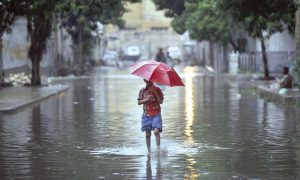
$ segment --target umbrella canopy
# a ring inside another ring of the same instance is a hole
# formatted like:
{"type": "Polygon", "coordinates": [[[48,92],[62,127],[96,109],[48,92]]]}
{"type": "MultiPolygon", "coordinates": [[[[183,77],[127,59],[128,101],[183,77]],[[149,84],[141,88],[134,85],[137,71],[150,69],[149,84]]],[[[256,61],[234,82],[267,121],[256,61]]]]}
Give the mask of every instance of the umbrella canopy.
{"type": "Polygon", "coordinates": [[[158,83],[164,85],[171,86],[184,86],[184,84],[179,76],[176,71],[164,63],[155,61],[143,61],[139,62],[129,66],[129,71],[130,69],[131,74],[138,76],[149,81],[157,82],[158,83]]]}

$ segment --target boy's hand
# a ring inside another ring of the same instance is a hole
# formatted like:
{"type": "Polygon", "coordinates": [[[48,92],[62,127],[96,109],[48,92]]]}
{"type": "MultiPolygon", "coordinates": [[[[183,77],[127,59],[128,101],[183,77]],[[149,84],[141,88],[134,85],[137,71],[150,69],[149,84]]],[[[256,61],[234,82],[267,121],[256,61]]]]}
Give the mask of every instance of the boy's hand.
{"type": "Polygon", "coordinates": [[[153,96],[151,95],[147,95],[146,100],[150,101],[153,96]]]}
{"type": "Polygon", "coordinates": [[[154,86],[153,86],[149,88],[149,91],[154,93],[155,95],[157,92],[154,86]]]}

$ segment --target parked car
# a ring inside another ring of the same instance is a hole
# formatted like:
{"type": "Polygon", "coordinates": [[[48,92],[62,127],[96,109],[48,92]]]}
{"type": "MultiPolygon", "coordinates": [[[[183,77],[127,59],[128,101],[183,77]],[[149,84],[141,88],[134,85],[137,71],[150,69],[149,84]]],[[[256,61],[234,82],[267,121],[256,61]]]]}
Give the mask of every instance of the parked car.
{"type": "Polygon", "coordinates": [[[175,60],[179,62],[180,62],[181,56],[181,51],[179,47],[177,46],[170,46],[169,48],[168,46],[167,52],[168,50],[169,54],[173,60],[175,60]]]}
{"type": "Polygon", "coordinates": [[[110,66],[114,66],[118,65],[118,53],[115,51],[106,51],[103,56],[102,59],[103,63],[106,65],[110,66]]]}
{"type": "Polygon", "coordinates": [[[139,56],[140,54],[140,48],[137,46],[131,46],[127,47],[127,55],[130,56],[139,56]]]}

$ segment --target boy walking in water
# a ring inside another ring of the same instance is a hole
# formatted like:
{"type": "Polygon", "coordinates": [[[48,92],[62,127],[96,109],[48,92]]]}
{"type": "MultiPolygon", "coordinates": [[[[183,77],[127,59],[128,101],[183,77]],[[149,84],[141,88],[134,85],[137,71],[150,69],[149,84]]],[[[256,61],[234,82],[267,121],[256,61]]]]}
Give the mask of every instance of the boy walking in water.
{"type": "Polygon", "coordinates": [[[164,103],[163,102],[163,94],[159,87],[155,86],[152,82],[144,79],[145,84],[146,82],[146,87],[142,88],[139,93],[138,101],[138,105],[142,105],[143,103],[143,113],[141,121],[141,130],[146,132],[146,143],[149,154],[151,151],[151,132],[153,129],[155,137],[158,152],[160,149],[160,132],[162,132],[162,126],[161,109],[160,104],[164,103]]]}

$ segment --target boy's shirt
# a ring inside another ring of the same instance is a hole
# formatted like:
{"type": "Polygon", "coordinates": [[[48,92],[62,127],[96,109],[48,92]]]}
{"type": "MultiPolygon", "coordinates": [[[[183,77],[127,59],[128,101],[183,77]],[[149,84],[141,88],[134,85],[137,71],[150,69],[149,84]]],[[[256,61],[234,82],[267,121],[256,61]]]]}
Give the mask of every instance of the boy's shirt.
{"type": "Polygon", "coordinates": [[[280,81],[280,87],[283,88],[292,88],[292,83],[293,79],[291,75],[289,74],[285,74],[287,75],[284,75],[282,79],[280,81]]]}
{"type": "MultiPolygon", "coordinates": [[[[161,109],[160,104],[156,96],[153,92],[147,90],[147,88],[142,88],[140,91],[139,95],[139,99],[144,99],[149,95],[151,96],[150,100],[151,101],[143,105],[143,113],[147,116],[154,116],[161,112],[161,109]]],[[[161,99],[163,99],[163,94],[160,88],[155,86],[154,87],[161,99]]]]}

